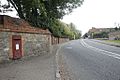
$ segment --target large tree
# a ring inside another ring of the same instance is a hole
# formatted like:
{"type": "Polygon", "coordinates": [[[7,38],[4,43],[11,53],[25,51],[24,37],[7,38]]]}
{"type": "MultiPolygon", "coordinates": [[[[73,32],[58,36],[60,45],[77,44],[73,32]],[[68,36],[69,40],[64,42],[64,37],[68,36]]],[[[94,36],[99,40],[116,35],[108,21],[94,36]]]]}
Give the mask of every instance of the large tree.
{"type": "Polygon", "coordinates": [[[34,25],[37,26],[41,25],[48,26],[49,26],[49,22],[50,24],[53,20],[58,19],[64,18],[62,17],[65,15],[71,13],[73,9],[78,7],[81,6],[84,0],[6,0],[8,1],[8,5],[7,8],[8,8],[12,5],[16,10],[18,13],[19,17],[28,21],[34,25]]]}
{"type": "Polygon", "coordinates": [[[61,18],[65,15],[71,13],[73,9],[79,7],[81,4],[82,6],[83,0],[47,0],[43,2],[45,5],[46,10],[48,14],[51,14],[49,16],[51,17],[60,19],[61,18]]]}

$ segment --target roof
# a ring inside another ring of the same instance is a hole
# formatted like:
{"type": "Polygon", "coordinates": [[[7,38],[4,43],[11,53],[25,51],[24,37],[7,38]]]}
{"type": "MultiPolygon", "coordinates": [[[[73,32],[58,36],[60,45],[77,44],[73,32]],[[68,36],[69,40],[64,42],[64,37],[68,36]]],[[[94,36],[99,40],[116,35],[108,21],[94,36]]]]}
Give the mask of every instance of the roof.
{"type": "Polygon", "coordinates": [[[89,33],[93,33],[92,32],[96,33],[103,32],[107,32],[114,31],[114,28],[96,28],[92,27],[92,29],[89,29],[89,33]]]}

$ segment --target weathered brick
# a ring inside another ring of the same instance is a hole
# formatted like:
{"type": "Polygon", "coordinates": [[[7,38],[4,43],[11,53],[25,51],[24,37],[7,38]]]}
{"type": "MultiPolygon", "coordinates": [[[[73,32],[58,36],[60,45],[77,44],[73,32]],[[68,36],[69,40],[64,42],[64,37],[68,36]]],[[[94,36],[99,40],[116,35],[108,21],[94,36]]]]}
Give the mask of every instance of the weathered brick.
{"type": "Polygon", "coordinates": [[[43,29],[33,27],[31,26],[25,21],[21,19],[14,18],[7,16],[3,16],[4,20],[4,23],[2,27],[0,27],[0,61],[3,60],[8,59],[13,57],[12,42],[12,36],[15,35],[21,35],[22,39],[22,53],[23,53],[22,55],[26,56],[37,55],[46,54],[50,52],[50,46],[51,44],[48,38],[49,38],[51,37],[51,33],[46,29],[47,30],[41,30],[43,29]]]}
{"type": "Polygon", "coordinates": [[[15,35],[20,35],[22,38],[22,55],[25,56],[39,55],[44,54],[48,54],[50,51],[51,43],[53,44],[57,44],[65,42],[69,40],[68,38],[60,38],[52,36],[51,35],[51,34],[48,29],[44,30],[39,28],[33,27],[28,24],[29,23],[21,19],[9,17],[10,16],[3,16],[3,24],[0,24],[0,61],[5,59],[8,60],[9,58],[13,58],[12,41],[12,36],[15,35]]]}

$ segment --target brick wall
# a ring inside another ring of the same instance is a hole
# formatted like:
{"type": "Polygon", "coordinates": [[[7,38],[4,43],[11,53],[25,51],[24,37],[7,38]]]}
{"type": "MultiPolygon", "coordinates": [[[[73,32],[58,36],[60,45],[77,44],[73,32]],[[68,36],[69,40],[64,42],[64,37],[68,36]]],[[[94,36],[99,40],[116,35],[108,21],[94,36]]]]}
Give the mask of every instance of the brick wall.
{"type": "Polygon", "coordinates": [[[29,23],[21,19],[9,17],[10,16],[2,16],[4,21],[3,22],[5,23],[1,24],[0,29],[0,61],[3,60],[8,60],[9,58],[13,58],[12,42],[12,36],[15,35],[20,35],[22,38],[22,53],[23,57],[26,56],[36,55],[47,54],[50,52],[51,40],[51,34],[48,29],[44,30],[39,28],[33,27],[28,24],[29,23]]]}
{"type": "MultiPolygon", "coordinates": [[[[3,16],[4,22],[3,27],[0,27],[0,31],[4,31],[13,32],[20,32],[29,33],[33,33],[46,34],[44,35],[48,34],[51,34],[48,29],[44,30],[39,28],[30,26],[30,24],[22,19],[14,18],[7,16],[3,16]]],[[[0,17],[1,17],[1,16],[0,15],[0,17]]]]}
{"type": "Polygon", "coordinates": [[[8,33],[0,32],[0,33],[0,61],[3,60],[9,59],[10,48],[9,50],[10,46],[9,39],[10,36],[6,34],[8,33]]]}
{"type": "Polygon", "coordinates": [[[51,41],[52,45],[64,43],[69,41],[69,38],[63,38],[51,36],[51,41]]]}
{"type": "Polygon", "coordinates": [[[69,38],[59,38],[59,43],[64,43],[69,41],[69,38]]]}
{"type": "Polygon", "coordinates": [[[0,60],[4,60],[6,59],[13,58],[12,43],[12,35],[21,35],[22,37],[22,55],[25,56],[39,55],[48,54],[50,52],[50,48],[51,44],[49,40],[50,40],[50,35],[44,35],[36,34],[22,33],[8,32],[0,32],[0,60]]]}
{"type": "Polygon", "coordinates": [[[38,28],[33,27],[28,24],[29,23],[21,19],[9,17],[10,16],[3,16],[3,20],[4,20],[0,27],[0,61],[5,60],[9,60],[7,59],[13,58],[12,41],[12,36],[15,35],[20,35],[22,38],[22,53],[23,57],[27,56],[38,55],[48,54],[50,51],[51,44],[58,44],[69,41],[69,39],[67,38],[60,38],[52,36],[51,35],[51,34],[48,29],[45,30],[38,28]]]}

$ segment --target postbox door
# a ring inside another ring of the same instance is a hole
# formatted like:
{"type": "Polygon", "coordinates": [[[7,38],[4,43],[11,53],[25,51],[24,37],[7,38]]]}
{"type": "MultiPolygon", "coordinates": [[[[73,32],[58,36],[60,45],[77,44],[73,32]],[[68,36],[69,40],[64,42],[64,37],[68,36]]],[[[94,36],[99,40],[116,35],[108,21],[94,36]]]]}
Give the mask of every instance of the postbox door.
{"type": "Polygon", "coordinates": [[[13,59],[18,59],[22,57],[22,52],[21,49],[22,51],[21,47],[22,49],[21,44],[21,39],[14,39],[13,37],[13,59]]]}

